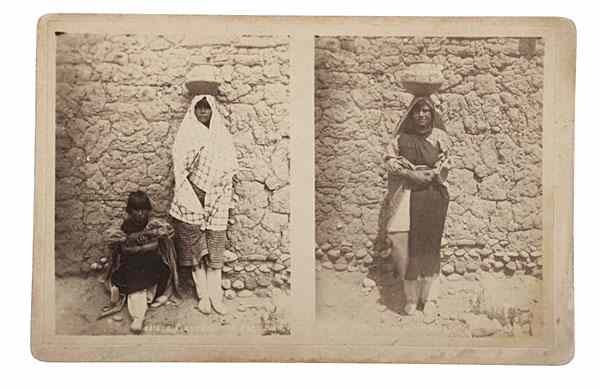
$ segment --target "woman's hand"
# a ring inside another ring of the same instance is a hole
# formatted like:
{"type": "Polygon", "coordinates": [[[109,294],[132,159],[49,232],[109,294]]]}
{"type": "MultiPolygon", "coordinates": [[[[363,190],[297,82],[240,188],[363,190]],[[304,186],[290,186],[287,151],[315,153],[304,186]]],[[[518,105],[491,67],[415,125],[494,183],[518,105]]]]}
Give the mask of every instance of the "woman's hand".
{"type": "Polygon", "coordinates": [[[134,254],[138,254],[144,252],[152,251],[157,249],[158,247],[158,240],[154,240],[146,243],[130,246],[126,245],[122,247],[123,252],[130,255],[134,254]]]}
{"type": "Polygon", "coordinates": [[[158,240],[153,240],[138,246],[138,252],[143,252],[152,251],[158,248],[158,240]]]}
{"type": "Polygon", "coordinates": [[[145,239],[143,232],[136,232],[129,234],[127,237],[127,242],[130,243],[136,244],[140,244],[144,243],[145,239]]]}
{"type": "Polygon", "coordinates": [[[407,175],[411,181],[415,184],[420,185],[424,185],[429,183],[434,179],[435,175],[433,171],[431,170],[417,170],[413,171],[407,171],[407,175]]]}
{"type": "Polygon", "coordinates": [[[395,158],[388,158],[385,165],[388,172],[395,175],[400,176],[406,175],[404,172],[409,171],[414,169],[414,166],[406,158],[402,157],[397,157],[395,158]]]}
{"type": "Polygon", "coordinates": [[[192,183],[192,187],[196,195],[202,206],[203,207],[205,206],[205,202],[206,192],[205,192],[192,183]]]}

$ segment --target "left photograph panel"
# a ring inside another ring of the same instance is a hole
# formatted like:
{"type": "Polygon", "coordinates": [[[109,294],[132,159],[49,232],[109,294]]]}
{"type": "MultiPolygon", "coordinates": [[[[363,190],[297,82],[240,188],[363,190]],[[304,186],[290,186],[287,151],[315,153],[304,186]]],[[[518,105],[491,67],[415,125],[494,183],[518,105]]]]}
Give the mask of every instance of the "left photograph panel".
{"type": "Polygon", "coordinates": [[[109,35],[56,33],[56,162],[55,247],[56,333],[64,335],[258,335],[273,336],[290,334],[291,306],[290,284],[289,129],[290,69],[288,36],[109,35]]]}

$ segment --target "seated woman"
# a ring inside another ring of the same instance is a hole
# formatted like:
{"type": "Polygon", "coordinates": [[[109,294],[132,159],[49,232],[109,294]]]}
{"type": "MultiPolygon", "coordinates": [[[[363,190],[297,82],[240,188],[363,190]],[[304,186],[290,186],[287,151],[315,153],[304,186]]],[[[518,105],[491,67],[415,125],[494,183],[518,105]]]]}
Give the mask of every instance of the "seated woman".
{"type": "Polygon", "coordinates": [[[111,303],[113,307],[108,309],[101,317],[120,311],[126,299],[120,299],[121,295],[126,296],[127,306],[132,319],[130,330],[135,333],[141,333],[148,304],[157,307],[167,301],[173,291],[177,292],[177,278],[175,250],[171,238],[173,234],[173,229],[168,223],[159,219],[150,218],[152,208],[150,200],[146,193],[142,191],[136,191],[129,195],[126,208],[126,216],[119,230],[115,228],[108,230],[108,238],[112,251],[112,261],[106,280],[111,292],[111,303]]]}

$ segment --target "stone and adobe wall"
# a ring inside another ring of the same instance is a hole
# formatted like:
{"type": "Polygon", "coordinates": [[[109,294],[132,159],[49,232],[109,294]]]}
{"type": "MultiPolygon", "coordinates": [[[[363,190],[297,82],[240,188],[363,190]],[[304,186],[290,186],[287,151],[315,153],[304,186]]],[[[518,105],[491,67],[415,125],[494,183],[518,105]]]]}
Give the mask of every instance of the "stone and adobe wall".
{"type": "Polygon", "coordinates": [[[533,38],[358,37],[317,37],[316,42],[315,118],[316,132],[316,225],[317,255],[327,267],[363,269],[362,262],[372,262],[370,249],[377,230],[378,213],[385,193],[387,178],[382,165],[382,152],[399,120],[404,114],[413,96],[407,93],[400,83],[402,72],[411,64],[423,62],[442,64],[445,82],[433,98],[451,136],[454,168],[448,177],[450,201],[442,252],[445,273],[486,270],[490,268],[509,272],[522,271],[540,272],[542,236],[542,116],[544,41],[533,38]]]}
{"type": "Polygon", "coordinates": [[[213,65],[221,82],[217,98],[229,131],[233,134],[241,171],[238,175],[242,182],[234,188],[237,203],[229,230],[229,263],[226,269],[230,279],[240,291],[248,278],[249,288],[265,285],[275,278],[275,283],[286,283],[289,277],[289,113],[289,46],[287,37],[256,36],[204,37],[192,36],[63,34],[57,36],[56,105],[56,275],[81,274],[106,253],[103,231],[123,218],[125,201],[130,191],[141,189],[149,192],[157,216],[166,216],[172,195],[171,149],[174,138],[191,99],[184,86],[185,75],[197,65],[213,65]]]}

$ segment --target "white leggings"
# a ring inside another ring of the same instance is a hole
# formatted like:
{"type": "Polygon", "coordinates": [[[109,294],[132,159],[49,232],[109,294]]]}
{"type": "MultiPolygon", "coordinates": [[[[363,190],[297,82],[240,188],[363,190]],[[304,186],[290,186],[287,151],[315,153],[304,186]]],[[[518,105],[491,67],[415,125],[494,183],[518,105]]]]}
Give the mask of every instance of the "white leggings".
{"type": "Polygon", "coordinates": [[[409,236],[409,232],[389,232],[388,236],[392,243],[392,250],[391,254],[394,262],[400,274],[400,277],[403,281],[406,302],[410,304],[416,304],[420,301],[424,303],[430,301],[437,301],[437,297],[439,284],[439,278],[437,274],[429,277],[421,277],[416,280],[406,280],[405,276],[409,260],[408,250],[409,236]]]}
{"type": "Polygon", "coordinates": [[[135,292],[128,294],[127,299],[127,304],[129,313],[132,318],[138,318],[142,319],[144,318],[149,304],[154,300],[157,289],[156,285],[151,288],[145,289],[135,292]]]}

